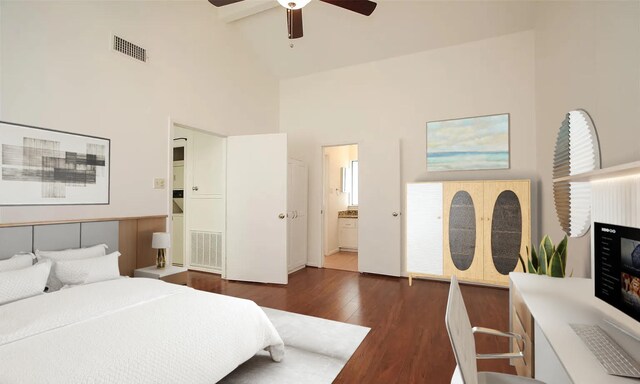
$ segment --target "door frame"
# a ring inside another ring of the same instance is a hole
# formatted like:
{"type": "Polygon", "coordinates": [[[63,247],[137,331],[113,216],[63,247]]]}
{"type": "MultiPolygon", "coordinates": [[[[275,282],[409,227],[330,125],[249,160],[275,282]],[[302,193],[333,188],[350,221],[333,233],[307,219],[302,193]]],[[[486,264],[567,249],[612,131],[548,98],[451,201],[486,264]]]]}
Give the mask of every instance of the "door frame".
{"type": "Polygon", "coordinates": [[[321,186],[321,195],[320,218],[321,222],[320,229],[320,259],[319,267],[324,268],[325,255],[327,250],[326,247],[326,227],[327,223],[326,210],[328,203],[328,198],[327,189],[325,185],[325,181],[328,174],[327,164],[325,164],[325,149],[327,148],[357,145],[359,150],[360,144],[358,141],[346,141],[341,143],[325,144],[320,144],[320,158],[321,170],[320,174],[321,180],[320,184],[321,186]]]}
{"type": "MultiPolygon", "coordinates": [[[[168,126],[169,136],[167,141],[168,145],[167,149],[168,155],[167,170],[168,174],[167,193],[166,193],[168,205],[167,210],[167,232],[172,233],[173,228],[172,217],[173,181],[173,138],[176,127],[187,130],[194,131],[226,139],[227,136],[217,132],[204,129],[198,128],[191,124],[186,124],[174,119],[170,117],[168,126]]],[[[183,267],[187,269],[212,273],[211,271],[191,266],[188,250],[187,232],[187,227],[189,211],[189,200],[191,191],[186,184],[191,175],[191,168],[188,173],[186,163],[190,160],[191,152],[189,149],[189,139],[185,146],[185,167],[184,175],[185,183],[183,203],[184,207],[183,221],[184,225],[183,254],[183,267]]],[[[221,277],[226,278],[226,220],[227,216],[226,193],[225,194],[224,216],[225,228],[222,237],[222,264],[221,277]]],[[[168,256],[168,261],[172,266],[173,260],[172,249],[169,249],[168,256]]],[[[225,172],[225,192],[226,190],[226,170],[225,172]]]]}

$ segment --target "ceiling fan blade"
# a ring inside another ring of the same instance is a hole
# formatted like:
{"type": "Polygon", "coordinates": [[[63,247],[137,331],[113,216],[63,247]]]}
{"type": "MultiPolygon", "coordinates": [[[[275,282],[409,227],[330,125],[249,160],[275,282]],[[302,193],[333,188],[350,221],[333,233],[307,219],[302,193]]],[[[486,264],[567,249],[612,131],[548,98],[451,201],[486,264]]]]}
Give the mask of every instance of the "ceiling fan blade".
{"type": "Polygon", "coordinates": [[[220,7],[235,3],[242,1],[244,0],[208,0],[211,4],[217,7],[220,7]]]}
{"type": "Polygon", "coordinates": [[[354,12],[367,16],[372,14],[376,7],[377,3],[367,0],[319,0],[354,12]]]}
{"type": "Polygon", "coordinates": [[[302,10],[303,9],[298,9],[294,10],[290,9],[287,9],[287,15],[288,35],[289,39],[294,39],[299,38],[303,36],[302,10]]]}

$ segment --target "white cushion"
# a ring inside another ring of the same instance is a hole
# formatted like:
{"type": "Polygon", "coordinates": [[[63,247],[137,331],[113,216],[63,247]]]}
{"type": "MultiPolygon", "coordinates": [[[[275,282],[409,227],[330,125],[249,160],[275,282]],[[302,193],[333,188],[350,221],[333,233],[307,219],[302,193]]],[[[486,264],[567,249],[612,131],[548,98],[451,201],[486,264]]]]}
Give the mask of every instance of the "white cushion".
{"type": "Polygon", "coordinates": [[[44,291],[51,267],[51,264],[48,260],[29,267],[11,271],[0,272],[0,305],[26,298],[37,295],[42,294],[44,291]]]}
{"type": "Polygon", "coordinates": [[[16,270],[25,268],[33,265],[33,260],[34,256],[31,252],[27,254],[23,254],[15,255],[8,259],[0,260],[0,272],[16,270]]]}
{"type": "Polygon", "coordinates": [[[115,252],[108,255],[86,259],[70,260],[63,260],[57,261],[53,267],[53,273],[62,284],[64,286],[70,286],[86,284],[101,281],[115,279],[120,277],[118,262],[119,252],[115,252]]]}
{"type": "Polygon", "coordinates": [[[94,246],[83,248],[68,249],[59,251],[46,251],[36,250],[35,253],[38,258],[42,257],[51,259],[56,260],[71,260],[89,258],[95,257],[102,256],[106,255],[106,249],[108,248],[106,244],[100,244],[94,246]]]}
{"type": "MultiPolygon", "coordinates": [[[[84,248],[61,250],[63,251],[44,251],[36,250],[35,254],[39,260],[46,259],[51,260],[52,264],[52,272],[54,272],[56,262],[64,260],[75,260],[93,258],[103,256],[105,256],[107,247],[106,244],[100,244],[95,246],[84,248]]],[[[55,273],[51,273],[48,282],[47,281],[48,292],[58,291],[63,285],[57,277],[55,273]]]]}

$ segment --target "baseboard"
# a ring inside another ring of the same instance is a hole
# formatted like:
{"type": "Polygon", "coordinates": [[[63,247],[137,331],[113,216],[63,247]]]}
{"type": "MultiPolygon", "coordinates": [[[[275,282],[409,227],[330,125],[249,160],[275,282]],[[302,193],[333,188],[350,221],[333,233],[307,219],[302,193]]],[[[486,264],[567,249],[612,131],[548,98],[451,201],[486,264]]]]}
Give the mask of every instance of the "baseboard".
{"type": "Polygon", "coordinates": [[[289,269],[288,274],[291,274],[305,268],[306,266],[307,265],[303,264],[302,265],[294,267],[290,270],[289,269]]]}
{"type": "Polygon", "coordinates": [[[335,254],[340,252],[340,248],[337,248],[329,252],[325,255],[325,257],[328,256],[335,254]]]}

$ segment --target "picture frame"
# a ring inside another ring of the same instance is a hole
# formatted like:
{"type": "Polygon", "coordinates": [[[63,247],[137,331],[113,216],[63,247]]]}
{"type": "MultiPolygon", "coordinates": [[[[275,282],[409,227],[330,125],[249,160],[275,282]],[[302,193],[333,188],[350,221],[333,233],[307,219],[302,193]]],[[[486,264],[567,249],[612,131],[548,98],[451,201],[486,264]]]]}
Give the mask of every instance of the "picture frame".
{"type": "Polygon", "coordinates": [[[510,113],[496,114],[426,122],[426,149],[427,171],[435,172],[446,171],[499,170],[510,168],[510,113]]]}
{"type": "Polygon", "coordinates": [[[67,132],[51,129],[8,122],[0,121],[0,206],[39,206],[62,205],[109,205],[110,200],[111,139],[67,132]]]}

